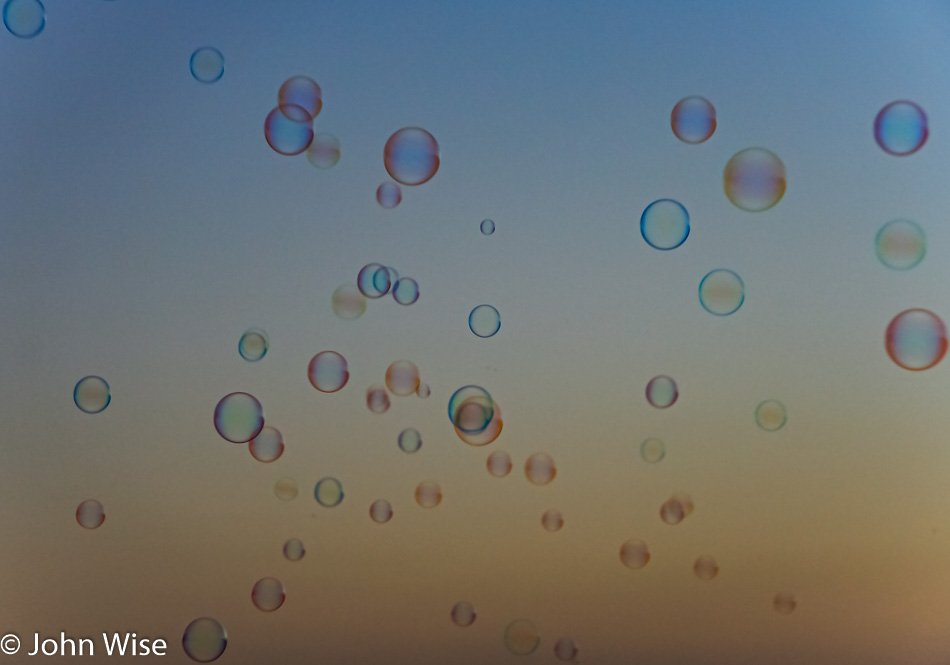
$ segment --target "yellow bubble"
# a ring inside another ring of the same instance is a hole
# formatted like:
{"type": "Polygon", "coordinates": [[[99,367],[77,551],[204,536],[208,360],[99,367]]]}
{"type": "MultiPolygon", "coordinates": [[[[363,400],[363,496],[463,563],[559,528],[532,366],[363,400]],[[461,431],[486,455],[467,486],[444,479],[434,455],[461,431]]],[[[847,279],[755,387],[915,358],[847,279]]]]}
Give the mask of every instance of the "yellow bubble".
{"type": "Polygon", "coordinates": [[[555,463],[552,457],[545,453],[535,453],[528,458],[525,464],[525,475],[532,484],[541,486],[549,483],[555,478],[557,471],[555,463]]]}
{"type": "Polygon", "coordinates": [[[274,488],[275,494],[281,501],[290,501],[297,497],[298,491],[298,486],[296,481],[292,478],[284,477],[277,481],[274,488]]]}

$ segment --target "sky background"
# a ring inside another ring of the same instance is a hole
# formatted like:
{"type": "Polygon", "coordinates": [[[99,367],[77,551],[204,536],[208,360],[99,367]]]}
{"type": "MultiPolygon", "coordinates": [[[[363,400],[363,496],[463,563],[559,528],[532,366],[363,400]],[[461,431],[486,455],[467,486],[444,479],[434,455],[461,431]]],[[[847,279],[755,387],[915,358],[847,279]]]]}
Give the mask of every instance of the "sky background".
{"type": "Polygon", "coordinates": [[[210,615],[226,626],[230,643],[219,662],[553,663],[556,639],[572,636],[584,663],[726,664],[945,663],[950,654],[949,360],[921,373],[900,369],[884,352],[884,330],[897,312],[919,306],[950,317],[949,83],[950,9],[946,3],[756,3],[388,2],[46,0],[46,30],[31,40],[0,33],[0,336],[0,441],[0,633],[84,636],[126,630],[169,641],[168,663],[187,663],[180,636],[191,619],[210,615]],[[323,87],[323,108],[314,126],[339,138],[343,157],[328,171],[269,149],[262,128],[283,80],[307,74],[323,87]],[[389,211],[375,202],[387,137],[406,125],[424,127],[441,145],[441,169],[389,211]],[[759,145],[783,160],[789,185],[779,205],[759,214],[739,210],[723,194],[722,169],[733,153],[759,145]],[[216,433],[211,418],[218,400],[234,390],[253,393],[287,444],[281,459],[264,465],[216,433]],[[407,308],[384,296],[352,322],[334,316],[330,295],[375,261],[419,282],[420,300],[407,308]],[[504,432],[491,446],[473,447],[458,440],[446,415],[448,397],[467,383],[484,386],[504,409],[504,432]],[[898,99],[911,99],[927,111],[931,137],[917,154],[894,158],[874,143],[877,110],[898,99]],[[874,234],[895,217],[915,220],[927,233],[927,256],[909,272],[889,270],[874,256],[874,234]],[[678,199],[691,213],[691,234],[682,246],[666,253],[647,246],[638,231],[641,211],[660,197],[678,199]],[[395,397],[384,415],[367,410],[364,391],[400,358],[416,362],[432,397],[395,397]],[[746,282],[746,303],[731,317],[712,317],[697,302],[698,282],[716,267],[734,270],[746,282]],[[704,95],[717,109],[718,129],[705,144],[685,145],[669,129],[672,106],[689,95],[704,95]],[[307,362],[324,349],[348,359],[351,380],[335,394],[320,394],[307,382],[307,362]],[[90,373],[110,382],[113,402],[101,414],[85,415],[71,401],[73,385],[90,373]],[[214,46],[225,56],[224,76],[209,86],[190,77],[188,57],[200,46],[214,46]],[[536,623],[542,643],[528,658],[504,649],[504,627],[520,617],[536,623]],[[281,579],[288,595],[283,608],[266,615],[251,604],[251,587],[266,575],[281,579]],[[666,411],[648,405],[643,388],[658,373],[678,381],[680,400],[666,411]],[[522,466],[538,450],[557,460],[557,478],[545,488],[528,484],[522,466]],[[482,340],[467,330],[468,312],[485,302],[499,309],[498,335],[482,340]],[[677,490],[691,494],[696,512],[676,527],[661,522],[658,507],[677,490]],[[788,425],[774,433],[756,427],[754,407],[767,398],[786,404],[788,425]],[[236,350],[243,331],[266,329],[271,347],[263,361],[248,364],[236,350]],[[647,541],[653,557],[642,571],[621,566],[618,548],[631,537],[647,541]],[[313,501],[313,485],[326,475],[340,479],[346,498],[330,510],[313,501]],[[103,502],[107,520],[90,532],[75,523],[76,505],[91,497],[103,502]],[[440,482],[445,499],[432,511],[415,505],[413,491],[426,478],[440,482]],[[506,479],[491,478],[484,461],[495,448],[509,452],[515,468],[506,479]],[[651,436],[666,441],[666,458],[653,466],[639,458],[639,443],[651,436]],[[412,426],[422,432],[422,450],[408,456],[395,445],[400,430],[412,426]],[[698,555],[715,556],[721,574],[704,583],[691,570],[698,555]],[[383,526],[369,520],[369,505],[380,497],[391,501],[395,517],[383,526]],[[475,605],[477,620],[464,630],[448,614],[462,599],[475,605]],[[300,483],[295,501],[278,501],[273,484],[287,475],[300,483]],[[786,617],[771,608],[776,592],[794,592],[799,607],[786,617]],[[539,517],[550,507],[565,515],[561,532],[544,532],[539,517]],[[305,542],[307,556],[292,564],[280,551],[292,536],[305,542]],[[492,237],[478,231],[484,217],[496,221],[492,237]]]}

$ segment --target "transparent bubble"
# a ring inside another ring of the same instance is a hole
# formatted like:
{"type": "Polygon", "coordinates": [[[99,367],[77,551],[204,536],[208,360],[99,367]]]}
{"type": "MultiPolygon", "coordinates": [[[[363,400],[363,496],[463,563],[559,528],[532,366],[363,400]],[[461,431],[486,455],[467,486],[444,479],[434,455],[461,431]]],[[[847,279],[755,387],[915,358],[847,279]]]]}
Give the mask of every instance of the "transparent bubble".
{"type": "Polygon", "coordinates": [[[878,144],[883,150],[892,155],[901,156],[912,154],[921,148],[927,140],[929,134],[927,117],[922,108],[913,102],[903,100],[893,102],[883,107],[876,116],[874,124],[874,136],[878,144]]]}
{"type": "Polygon", "coordinates": [[[345,386],[349,379],[348,364],[343,356],[333,351],[324,351],[315,355],[311,360],[308,367],[308,377],[312,385],[321,392],[330,393],[338,391],[345,386]]]}
{"type": "Polygon", "coordinates": [[[265,139],[272,149],[280,154],[289,156],[299,154],[305,151],[311,143],[314,135],[312,124],[306,111],[299,107],[288,105],[283,108],[275,107],[266,117],[264,127],[265,139]]]}
{"type": "Polygon", "coordinates": [[[360,292],[367,298],[376,299],[388,292],[390,287],[389,272],[387,268],[378,263],[368,263],[359,272],[357,279],[357,286],[360,292]]]}
{"type": "Polygon", "coordinates": [[[885,336],[885,344],[888,355],[899,366],[912,371],[920,371],[928,369],[939,363],[946,353],[948,344],[945,324],[936,314],[924,309],[910,309],[902,312],[893,318],[887,328],[885,336]]]}
{"type": "Polygon", "coordinates": [[[924,258],[926,251],[926,239],[922,228],[911,220],[897,219],[884,224],[878,232],[875,239],[875,247],[877,256],[883,265],[896,270],[907,270],[919,264],[924,258]]]}
{"type": "Polygon", "coordinates": [[[74,402],[81,411],[90,414],[100,413],[111,403],[111,391],[108,383],[99,376],[86,376],[79,380],[74,388],[74,402]]]}
{"type": "Polygon", "coordinates": [[[433,481],[424,481],[419,483],[415,491],[415,500],[422,508],[433,508],[439,505],[442,499],[442,492],[439,484],[433,481]]]}
{"type": "Polygon", "coordinates": [[[393,517],[393,511],[390,503],[382,498],[374,502],[370,507],[369,513],[372,520],[377,523],[381,524],[386,523],[393,517]]]}
{"type": "Polygon", "coordinates": [[[694,510],[694,504],[691,496],[683,492],[676,492],[672,498],[677,501],[678,501],[683,509],[685,518],[691,515],[694,510]]]}
{"type": "Polygon", "coordinates": [[[744,301],[744,283],[736,273],[725,269],[718,269],[710,272],[704,277],[699,286],[699,299],[705,310],[717,316],[726,316],[732,314],[740,308],[744,301]]]}
{"type": "Polygon", "coordinates": [[[257,436],[261,431],[264,425],[263,410],[259,401],[250,394],[242,392],[235,392],[227,395],[219,401],[214,411],[214,425],[216,430],[224,439],[234,443],[245,443],[257,436]]]}
{"type": "Polygon", "coordinates": [[[303,111],[306,115],[307,122],[312,122],[322,108],[322,92],[320,86],[312,79],[306,76],[296,76],[288,79],[282,84],[278,92],[278,106],[289,118],[303,111]]]}
{"type": "Polygon", "coordinates": [[[647,545],[643,540],[632,539],[624,542],[620,549],[620,561],[627,567],[633,569],[641,569],[650,561],[650,553],[647,545]]]}
{"type": "Polygon", "coordinates": [[[227,632],[221,623],[211,618],[204,617],[193,620],[184,630],[182,638],[182,647],[187,656],[196,662],[207,663],[218,659],[225,651],[227,644],[227,632]]]}
{"type": "Polygon", "coordinates": [[[699,96],[691,96],[680,100],[674,107],[671,113],[671,126],[674,133],[681,141],[692,144],[702,143],[711,137],[717,126],[715,107],[707,100],[699,96]]]}
{"type": "Polygon", "coordinates": [[[283,605],[285,598],[285,591],[282,583],[275,578],[270,577],[266,577],[259,580],[253,587],[251,596],[253,604],[262,611],[267,612],[275,611],[283,605]]]}
{"type": "Polygon", "coordinates": [[[776,612],[783,615],[791,614],[797,608],[797,601],[793,593],[785,592],[778,592],[773,599],[773,607],[776,612]]]}
{"type": "Polygon", "coordinates": [[[417,387],[416,392],[417,396],[424,399],[429,397],[431,393],[431,390],[427,383],[420,382],[419,386],[417,387]]]}
{"type": "Polygon", "coordinates": [[[386,209],[391,209],[396,207],[401,203],[402,197],[401,189],[397,184],[389,182],[384,182],[376,189],[376,198],[379,205],[386,209]]]}
{"type": "Polygon", "coordinates": [[[662,460],[665,456],[665,445],[663,441],[657,438],[648,438],[640,445],[640,454],[643,460],[649,463],[656,463],[662,460]]]}
{"type": "Polygon", "coordinates": [[[287,477],[279,479],[275,484],[274,491],[277,498],[283,501],[290,501],[297,497],[298,493],[298,484],[294,479],[287,477]]]}
{"type": "Polygon", "coordinates": [[[782,198],[786,189],[786,176],[784,164],[774,153],[762,148],[748,148],[737,153],[730,159],[724,170],[724,190],[730,201],[738,208],[752,212],[764,211],[776,205],[782,198]]]}
{"type": "Polygon", "coordinates": [[[478,337],[485,338],[494,336],[500,330],[500,315],[496,308],[486,304],[475,307],[471,312],[468,320],[470,330],[478,337]]]}
{"type": "Polygon", "coordinates": [[[316,483],[314,491],[315,500],[321,505],[330,508],[337,506],[344,500],[344,492],[340,481],[332,477],[325,477],[316,483]]]}
{"type": "Polygon", "coordinates": [[[365,312],[367,304],[364,296],[355,284],[344,284],[337,288],[332,295],[332,308],[336,316],[345,320],[353,320],[359,318],[365,312]]]}
{"type": "Polygon", "coordinates": [[[450,398],[448,405],[448,412],[450,420],[456,428],[466,433],[477,434],[484,430],[490,423],[494,415],[494,402],[490,394],[483,388],[473,385],[469,385],[456,390],[450,398]]]}
{"type": "Polygon", "coordinates": [[[685,507],[675,498],[670,498],[660,507],[660,514],[661,518],[666,524],[673,525],[679,524],[686,516],[685,507]]]}
{"type": "Polygon", "coordinates": [[[480,229],[482,234],[487,236],[493,234],[495,230],[495,224],[493,220],[489,219],[484,219],[480,225],[480,229]]]}
{"type": "Polygon", "coordinates": [[[306,552],[303,542],[295,537],[284,542],[283,553],[286,559],[293,562],[301,560],[304,556],[306,552]]]}
{"type": "Polygon", "coordinates": [[[272,462],[278,459],[282,454],[284,450],[284,442],[281,432],[274,427],[264,426],[261,430],[259,434],[250,441],[249,448],[250,453],[256,460],[266,463],[272,462]]]}
{"type": "Polygon", "coordinates": [[[3,21],[8,31],[15,36],[22,38],[32,38],[42,32],[45,26],[45,8],[39,0],[7,0],[3,9],[3,21]]]}
{"type": "Polygon", "coordinates": [[[339,161],[341,154],[340,144],[338,139],[334,135],[327,133],[316,133],[306,151],[306,156],[309,162],[314,166],[318,168],[325,169],[335,166],[339,161]]]}
{"type": "Polygon", "coordinates": [[[512,461],[508,453],[501,451],[494,451],[488,457],[486,463],[490,475],[499,478],[506,477],[512,469],[512,461]]]}
{"type": "Polygon", "coordinates": [[[707,581],[713,580],[717,576],[719,571],[719,567],[714,557],[704,555],[697,558],[694,564],[694,573],[700,580],[707,581]]]}
{"type": "Polygon", "coordinates": [[[760,403],[757,407],[755,413],[755,419],[758,426],[767,431],[775,431],[782,428],[785,424],[787,419],[786,410],[783,404],[775,400],[767,400],[760,403]]]}
{"type": "Polygon", "coordinates": [[[375,272],[372,279],[373,286],[380,295],[387,293],[390,289],[398,280],[398,274],[394,269],[387,267],[380,267],[375,272]]]}
{"type": "Polygon", "coordinates": [[[416,453],[421,447],[422,443],[421,434],[415,428],[406,428],[398,435],[398,445],[401,450],[407,453],[416,453]]]}
{"type": "Polygon", "coordinates": [[[405,277],[397,280],[392,287],[392,295],[397,303],[408,306],[416,302],[419,297],[419,288],[417,282],[410,278],[405,277]]]}
{"type": "Polygon", "coordinates": [[[518,619],[509,624],[506,628],[504,635],[504,642],[508,650],[517,655],[527,655],[532,653],[538,648],[541,639],[537,627],[530,621],[526,619],[518,619]]]}
{"type": "Polygon", "coordinates": [[[574,640],[569,637],[562,637],[555,643],[554,652],[557,659],[563,661],[572,661],[578,656],[578,648],[574,640]]]}
{"type": "Polygon", "coordinates": [[[90,529],[98,528],[104,522],[105,518],[104,508],[99,501],[90,499],[82,502],[78,505],[76,512],[76,520],[83,528],[90,529]]]}
{"type": "Polygon", "coordinates": [[[565,522],[562,515],[557,509],[549,509],[544,512],[541,519],[542,527],[549,532],[555,532],[560,530],[565,522]]]}
{"type": "Polygon", "coordinates": [[[660,250],[672,250],[683,244],[689,235],[690,230],[689,215],[685,207],[677,201],[670,199],[659,199],[648,205],[641,215],[640,224],[641,235],[650,246],[660,250]]]}
{"type": "Polygon", "coordinates": [[[555,478],[557,471],[555,462],[551,456],[542,452],[531,455],[525,463],[525,474],[527,478],[532,484],[540,486],[548,484],[555,478]]]}
{"type": "Polygon", "coordinates": [[[420,380],[418,367],[412,362],[405,360],[400,360],[391,364],[387,369],[385,379],[387,388],[395,395],[400,396],[407,396],[413,394],[419,386],[420,380]]]}
{"type": "Polygon", "coordinates": [[[261,360],[267,353],[269,346],[269,341],[265,331],[258,329],[248,329],[241,337],[239,341],[239,352],[242,358],[250,362],[255,362],[261,360]]]}
{"type": "Polygon", "coordinates": [[[667,408],[674,404],[678,398],[678,392],[677,383],[670,377],[662,375],[653,378],[649,381],[646,387],[646,398],[651,405],[657,408],[667,408]]]}
{"type": "Polygon", "coordinates": [[[434,137],[426,130],[416,127],[407,127],[397,131],[387,141],[384,150],[384,166],[392,178],[403,185],[417,185],[425,183],[434,176],[440,166],[439,147],[434,137]]]}
{"type": "Polygon", "coordinates": [[[476,618],[476,611],[470,602],[462,601],[455,604],[451,611],[451,618],[454,623],[461,627],[466,627],[472,625],[476,618]]]}
{"type": "MultiPolygon", "coordinates": [[[[496,440],[501,433],[503,428],[502,410],[500,406],[497,402],[493,404],[493,415],[487,426],[479,432],[466,432],[458,427],[455,428],[456,435],[464,442],[473,446],[480,446],[487,445],[496,440]]],[[[461,421],[468,421],[468,413],[472,408],[464,402],[459,411],[461,421]]],[[[483,410],[480,406],[475,413],[475,419],[480,419],[483,415],[483,410]]]]}
{"type": "Polygon", "coordinates": [[[211,47],[202,47],[195,50],[192,54],[190,60],[190,70],[192,75],[197,81],[208,84],[216,82],[222,78],[224,71],[224,58],[221,52],[215,48],[211,47]]]}
{"type": "Polygon", "coordinates": [[[367,389],[366,396],[366,403],[370,411],[377,414],[381,414],[387,411],[390,407],[390,399],[384,386],[376,384],[367,389]]]}

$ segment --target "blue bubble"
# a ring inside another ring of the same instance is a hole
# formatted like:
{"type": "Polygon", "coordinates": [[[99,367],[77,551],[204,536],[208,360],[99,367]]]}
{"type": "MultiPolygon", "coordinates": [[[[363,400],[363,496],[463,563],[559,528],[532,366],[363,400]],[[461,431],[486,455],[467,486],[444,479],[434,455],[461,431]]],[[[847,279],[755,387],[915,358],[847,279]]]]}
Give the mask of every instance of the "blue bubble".
{"type": "Polygon", "coordinates": [[[477,336],[483,338],[493,337],[500,329],[500,315],[496,308],[486,304],[473,308],[469,316],[469,326],[471,331],[477,336]]]}
{"type": "Polygon", "coordinates": [[[385,294],[390,288],[387,269],[379,263],[368,263],[358,272],[357,283],[358,288],[365,297],[373,299],[378,298],[385,294]]]}
{"type": "Polygon", "coordinates": [[[410,305],[416,302],[419,297],[419,288],[417,283],[413,279],[404,277],[397,280],[392,288],[392,293],[395,300],[402,305],[410,305]]]}
{"type": "Polygon", "coordinates": [[[221,52],[212,47],[202,47],[195,50],[191,56],[190,61],[190,68],[192,75],[197,81],[208,84],[216,82],[222,78],[224,71],[224,58],[221,52]]]}
{"type": "Polygon", "coordinates": [[[246,360],[250,362],[255,362],[261,360],[267,353],[269,346],[268,338],[265,332],[259,329],[248,329],[241,337],[239,341],[239,354],[246,360]]]}
{"type": "Polygon", "coordinates": [[[678,247],[684,243],[690,232],[689,214],[683,205],[673,199],[660,199],[650,204],[641,214],[640,227],[642,236],[649,245],[659,250],[670,250],[678,247]]]}
{"type": "Polygon", "coordinates": [[[492,235],[495,230],[495,224],[493,220],[489,219],[486,219],[481,222],[480,229],[483,235],[492,235]]]}
{"type": "Polygon", "coordinates": [[[456,390],[450,398],[448,405],[448,413],[450,420],[456,428],[467,434],[478,434],[486,429],[494,417],[495,405],[491,395],[483,388],[473,385],[469,385],[456,390]]]}
{"type": "Polygon", "coordinates": [[[265,120],[264,127],[265,139],[272,149],[282,155],[290,156],[300,154],[308,148],[314,136],[312,121],[304,109],[287,104],[284,108],[276,107],[270,112],[265,120]]]}
{"type": "Polygon", "coordinates": [[[875,119],[874,128],[874,136],[879,146],[889,154],[897,156],[904,156],[914,153],[923,146],[929,135],[928,122],[926,114],[920,106],[913,102],[904,100],[890,103],[881,109],[875,119]]]}
{"type": "Polygon", "coordinates": [[[45,8],[39,0],[7,0],[3,9],[3,21],[8,31],[15,36],[22,38],[31,38],[37,36],[45,28],[45,8]]]}

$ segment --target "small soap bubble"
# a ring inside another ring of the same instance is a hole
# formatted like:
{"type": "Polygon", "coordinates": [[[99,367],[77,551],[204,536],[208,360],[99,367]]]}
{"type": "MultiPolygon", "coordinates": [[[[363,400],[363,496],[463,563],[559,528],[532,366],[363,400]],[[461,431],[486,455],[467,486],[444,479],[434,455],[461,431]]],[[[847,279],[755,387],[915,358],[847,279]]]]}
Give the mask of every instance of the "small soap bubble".
{"type": "Polygon", "coordinates": [[[31,38],[37,36],[45,28],[45,8],[39,0],[7,0],[3,9],[3,21],[8,31],[16,37],[25,38],[31,38]]]}
{"type": "Polygon", "coordinates": [[[439,505],[442,500],[442,492],[439,484],[433,481],[424,481],[419,483],[415,491],[415,500],[422,508],[433,508],[439,505]]]}
{"type": "Polygon", "coordinates": [[[728,316],[738,310],[744,302],[744,283],[736,273],[725,269],[718,269],[710,272],[704,277],[699,286],[699,296],[700,302],[704,309],[710,313],[719,316],[728,316]]]}
{"type": "Polygon", "coordinates": [[[431,393],[431,390],[428,384],[421,382],[417,388],[416,391],[417,396],[424,399],[429,397],[431,393]]]}
{"type": "Polygon", "coordinates": [[[377,414],[381,414],[387,411],[390,407],[390,399],[384,386],[376,384],[368,388],[366,392],[366,403],[370,411],[377,414]]]}
{"type": "Polygon", "coordinates": [[[225,651],[227,644],[227,633],[224,627],[215,619],[205,617],[193,620],[184,630],[182,638],[182,647],[187,656],[197,662],[204,663],[211,662],[219,658],[225,651]]]}
{"type": "Polygon", "coordinates": [[[926,239],[922,228],[911,220],[897,219],[884,224],[878,232],[875,239],[875,246],[877,257],[883,265],[896,270],[907,270],[919,264],[924,258],[926,251],[926,239]]]}
{"type": "Polygon", "coordinates": [[[99,376],[86,376],[79,380],[74,388],[74,402],[79,409],[88,414],[94,414],[102,412],[111,403],[111,390],[109,384],[99,376]]]}
{"type": "Polygon", "coordinates": [[[785,592],[778,592],[773,599],[773,607],[776,612],[783,615],[791,614],[797,608],[797,601],[793,593],[785,592]]]}
{"type": "Polygon", "coordinates": [[[787,419],[786,410],[783,404],[775,400],[767,400],[760,403],[757,407],[755,413],[755,419],[758,426],[767,431],[775,431],[782,428],[785,424],[787,419]]]}
{"type": "Polygon", "coordinates": [[[82,502],[78,505],[76,512],[76,519],[80,526],[87,529],[94,529],[99,527],[104,522],[105,518],[104,508],[99,501],[90,499],[82,502]]]}
{"type": "Polygon", "coordinates": [[[332,295],[332,308],[336,316],[345,320],[354,320],[362,316],[366,309],[367,304],[364,296],[355,284],[344,284],[337,288],[332,295]]]}
{"type": "Polygon", "coordinates": [[[506,477],[512,469],[512,461],[509,454],[503,451],[494,451],[488,457],[486,463],[488,471],[491,475],[497,478],[506,477]]]}
{"type": "Polygon", "coordinates": [[[254,586],[252,590],[252,601],[255,606],[262,611],[267,612],[275,611],[283,605],[285,598],[285,591],[282,583],[277,579],[270,577],[266,577],[259,580],[254,586]]]}
{"type": "Polygon", "coordinates": [[[306,122],[312,122],[322,108],[322,92],[320,86],[312,79],[306,76],[296,76],[287,79],[280,87],[278,93],[278,107],[289,117],[293,117],[301,112],[306,113],[306,122]]]}
{"type": "Polygon", "coordinates": [[[715,108],[709,101],[700,96],[691,96],[680,100],[674,107],[671,113],[671,126],[674,133],[681,141],[692,144],[702,143],[711,137],[715,130],[717,125],[715,108]]]}
{"type": "Polygon", "coordinates": [[[473,385],[469,385],[456,390],[450,398],[448,405],[448,413],[450,420],[456,428],[466,433],[475,434],[482,432],[490,423],[494,415],[494,402],[490,394],[483,388],[473,385]]]}
{"type": "Polygon", "coordinates": [[[526,619],[518,619],[509,624],[506,628],[504,636],[505,645],[509,651],[517,655],[527,655],[532,653],[538,648],[541,639],[537,627],[530,621],[526,619]]]}
{"type": "Polygon", "coordinates": [[[376,198],[379,205],[385,209],[392,209],[396,207],[401,203],[402,197],[401,189],[397,184],[389,182],[385,182],[380,184],[376,191],[376,198]]]}
{"type": "Polygon", "coordinates": [[[336,392],[345,386],[349,379],[348,364],[343,356],[333,351],[324,351],[315,355],[311,360],[308,366],[308,377],[313,387],[322,392],[327,393],[336,392]]]}
{"type": "MultiPolygon", "coordinates": [[[[479,432],[467,432],[455,426],[456,435],[464,442],[473,446],[481,446],[489,444],[496,440],[501,433],[503,428],[502,410],[500,406],[497,402],[493,404],[493,415],[487,426],[479,432]]],[[[473,424],[468,412],[472,410],[471,404],[463,403],[459,410],[460,423],[473,424]]],[[[484,415],[484,409],[479,405],[474,414],[475,421],[479,421],[484,415]]],[[[472,402],[478,402],[477,398],[473,398],[472,402]]]]}
{"type": "Polygon", "coordinates": [[[493,220],[489,219],[484,219],[480,225],[480,229],[482,234],[487,236],[493,234],[495,230],[495,224],[493,220]]]}
{"type": "Polygon", "coordinates": [[[673,495],[672,499],[678,502],[682,508],[684,513],[684,517],[691,515],[694,510],[694,504],[691,496],[683,492],[678,492],[673,495]]]}
{"type": "Polygon", "coordinates": [[[321,169],[326,169],[335,166],[339,161],[341,154],[340,144],[338,139],[334,135],[327,133],[316,133],[306,151],[306,156],[311,165],[321,169]]]}
{"type": "Polygon", "coordinates": [[[192,75],[197,81],[208,84],[216,82],[222,78],[224,71],[224,58],[221,52],[215,48],[211,47],[202,47],[195,50],[192,54],[190,60],[190,70],[192,75]]]}
{"type": "Polygon", "coordinates": [[[493,337],[500,330],[500,315],[497,309],[487,304],[476,306],[470,313],[468,321],[470,330],[477,336],[483,338],[493,337]]]}
{"type": "Polygon", "coordinates": [[[213,421],[216,430],[225,440],[235,443],[245,443],[257,436],[264,427],[263,409],[259,401],[252,395],[242,392],[235,392],[227,395],[220,400],[215,408],[213,421]]]}
{"type": "Polygon", "coordinates": [[[398,446],[402,451],[410,454],[418,451],[421,447],[422,443],[421,434],[415,428],[406,428],[398,435],[398,446]]]}
{"type": "Polygon", "coordinates": [[[934,313],[924,309],[910,309],[902,312],[893,318],[887,328],[885,336],[885,345],[887,353],[894,362],[901,367],[913,371],[921,371],[933,367],[941,361],[947,350],[948,344],[945,323],[934,313]]]}
{"type": "Polygon", "coordinates": [[[657,438],[649,438],[644,440],[640,447],[640,454],[643,460],[651,464],[660,462],[665,456],[665,445],[663,441],[657,438]]]}
{"type": "Polygon", "coordinates": [[[314,491],[314,495],[317,502],[322,506],[330,508],[337,506],[344,500],[344,492],[340,481],[332,477],[326,477],[316,483],[314,491]]]}
{"type": "Polygon", "coordinates": [[[562,637],[555,643],[554,652],[557,659],[563,661],[573,661],[578,655],[578,648],[574,640],[569,637],[562,637]]]}
{"type": "Polygon", "coordinates": [[[874,124],[874,137],[879,146],[889,154],[897,156],[907,156],[917,151],[925,144],[929,133],[926,113],[916,103],[900,99],[883,107],[876,116],[874,124]]]}
{"type": "Polygon", "coordinates": [[[276,107],[270,112],[265,120],[264,127],[265,139],[272,149],[282,155],[288,156],[300,154],[308,148],[312,141],[314,134],[311,120],[304,109],[291,105],[282,108],[276,107]]]}
{"type": "Polygon", "coordinates": [[[661,518],[666,524],[673,525],[679,524],[686,516],[684,507],[676,498],[670,498],[661,506],[660,513],[661,518]]]}
{"type": "Polygon", "coordinates": [[[782,198],[786,189],[786,176],[784,164],[774,153],[762,148],[749,148],[735,154],[729,161],[724,170],[724,190],[730,201],[738,208],[752,212],[764,211],[776,205],[782,198]]]}
{"type": "Polygon", "coordinates": [[[400,304],[406,306],[411,305],[417,301],[419,297],[419,288],[417,282],[410,278],[404,277],[397,280],[392,287],[392,294],[395,301],[400,304]]]}
{"type": "Polygon", "coordinates": [[[239,352],[242,358],[250,362],[255,362],[261,360],[267,353],[269,346],[269,341],[265,331],[258,329],[250,329],[243,333],[239,341],[239,352]]]}
{"type": "Polygon", "coordinates": [[[450,613],[452,621],[457,625],[461,627],[466,627],[472,625],[476,618],[476,612],[471,603],[462,600],[454,605],[450,613]]]}
{"type": "Polygon", "coordinates": [[[549,509],[543,513],[541,520],[542,527],[549,532],[555,532],[560,530],[565,522],[562,515],[557,509],[549,509]]]}
{"type": "Polygon", "coordinates": [[[416,127],[405,127],[391,135],[384,147],[384,165],[390,176],[399,183],[412,186],[425,183],[434,176],[440,166],[439,147],[434,137],[426,130],[416,127]]]}
{"type": "Polygon", "coordinates": [[[359,271],[357,279],[357,286],[360,292],[366,297],[372,299],[378,298],[388,292],[390,287],[389,272],[387,268],[378,263],[368,263],[359,271]]]}
{"type": "Polygon", "coordinates": [[[257,460],[261,462],[268,463],[275,461],[281,456],[284,450],[284,443],[282,435],[278,429],[265,425],[257,436],[250,441],[249,450],[252,456],[257,460]]]}
{"type": "Polygon", "coordinates": [[[624,542],[620,549],[620,561],[627,567],[633,569],[641,569],[650,561],[650,553],[647,545],[644,541],[636,539],[632,539],[624,542]]]}
{"type": "Polygon", "coordinates": [[[389,522],[393,515],[393,511],[390,503],[383,499],[379,499],[371,504],[369,512],[371,519],[378,524],[383,524],[389,522]]]}
{"type": "Polygon", "coordinates": [[[410,361],[404,360],[400,360],[391,364],[387,369],[385,379],[387,388],[395,395],[400,396],[407,396],[416,392],[420,382],[419,371],[417,366],[410,361]]]}
{"type": "Polygon", "coordinates": [[[532,455],[528,458],[525,464],[525,474],[527,478],[532,484],[540,486],[549,484],[555,478],[557,471],[555,463],[552,457],[546,453],[540,452],[532,455]]]}
{"type": "Polygon", "coordinates": [[[303,558],[306,552],[303,542],[296,538],[291,538],[284,543],[283,549],[283,553],[286,559],[293,562],[299,561],[303,558]]]}
{"type": "Polygon", "coordinates": [[[719,567],[716,561],[713,557],[704,555],[697,558],[694,564],[694,572],[697,578],[704,581],[709,581],[714,579],[718,575],[719,567]]]}
{"type": "Polygon", "coordinates": [[[678,390],[676,382],[670,377],[661,375],[655,377],[649,381],[646,387],[646,398],[651,405],[657,408],[667,408],[673,405],[678,398],[678,390]]]}
{"type": "Polygon", "coordinates": [[[283,501],[290,501],[296,498],[298,494],[298,487],[297,483],[293,478],[285,477],[278,480],[275,484],[274,491],[277,498],[283,501]]]}
{"type": "Polygon", "coordinates": [[[689,215],[685,207],[677,201],[670,199],[659,199],[648,205],[641,215],[640,224],[641,235],[650,246],[660,250],[672,250],[683,244],[689,235],[690,230],[689,215]]]}

